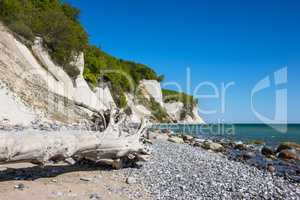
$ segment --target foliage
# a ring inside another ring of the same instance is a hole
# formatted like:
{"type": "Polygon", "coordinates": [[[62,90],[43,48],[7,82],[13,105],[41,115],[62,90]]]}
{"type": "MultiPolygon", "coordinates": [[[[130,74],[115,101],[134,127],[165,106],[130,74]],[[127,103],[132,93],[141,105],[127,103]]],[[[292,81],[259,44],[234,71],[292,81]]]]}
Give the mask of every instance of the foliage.
{"type": "Polygon", "coordinates": [[[157,77],[157,81],[162,82],[164,81],[165,77],[164,75],[161,75],[157,77]]]}
{"type": "Polygon", "coordinates": [[[138,103],[146,107],[151,113],[154,118],[154,120],[161,122],[170,122],[170,120],[166,111],[158,102],[157,103],[153,97],[150,97],[150,99],[146,98],[141,91],[140,88],[139,88],[136,95],[138,103]]]}
{"type": "MultiPolygon", "coordinates": [[[[32,42],[35,36],[42,37],[45,46],[48,50],[53,60],[58,64],[63,67],[70,77],[74,78],[78,76],[79,72],[78,68],[70,64],[78,53],[83,51],[85,56],[84,78],[93,86],[97,86],[102,81],[109,81],[111,84],[111,88],[112,95],[116,103],[120,107],[125,107],[127,103],[125,93],[135,91],[139,82],[143,79],[163,81],[164,75],[157,76],[156,72],[147,66],[136,62],[122,60],[114,57],[106,53],[99,48],[88,43],[88,36],[84,29],[78,21],[80,10],[60,0],[0,0],[0,20],[4,22],[10,29],[18,35],[32,42]]],[[[196,103],[192,96],[168,90],[163,90],[164,98],[166,102],[175,101],[182,101],[185,106],[184,112],[190,113],[192,107],[196,103]]],[[[153,113],[156,118],[160,120],[166,120],[167,115],[164,109],[152,99],[144,102],[153,113]]]]}
{"type": "Polygon", "coordinates": [[[124,94],[126,92],[134,92],[140,80],[145,79],[157,79],[157,76],[154,70],[144,65],[137,63],[129,61],[125,61],[121,59],[118,59],[106,53],[99,48],[95,46],[89,45],[85,50],[85,63],[84,76],[86,80],[95,86],[102,81],[108,81],[112,83],[112,94],[118,106],[123,107],[126,105],[126,98],[124,94]]]}
{"type": "Polygon", "coordinates": [[[185,104],[189,104],[196,105],[197,103],[197,99],[194,99],[194,97],[190,95],[188,95],[182,92],[173,91],[173,90],[164,89],[162,90],[164,101],[164,102],[168,103],[169,102],[177,102],[179,101],[184,103],[185,104]]]}
{"type": "Polygon", "coordinates": [[[194,97],[190,95],[188,95],[182,92],[179,92],[171,90],[164,89],[162,90],[164,102],[168,103],[175,102],[182,102],[184,105],[183,109],[181,111],[180,118],[183,119],[188,115],[192,116],[193,118],[193,108],[197,105],[198,101],[197,99],[194,99],[194,97]]]}
{"type": "Polygon", "coordinates": [[[10,28],[12,31],[17,33],[25,38],[29,39],[30,41],[34,40],[34,35],[31,29],[25,24],[21,21],[15,21],[10,24],[10,28]]]}
{"type": "Polygon", "coordinates": [[[148,106],[152,114],[156,119],[157,121],[162,122],[168,122],[170,121],[167,113],[165,109],[161,107],[159,103],[155,101],[156,100],[152,97],[151,96],[148,106]]]}
{"type": "Polygon", "coordinates": [[[79,72],[77,68],[69,65],[73,61],[74,57],[78,52],[83,50],[88,43],[88,38],[86,33],[80,24],[77,20],[79,14],[79,10],[67,4],[63,4],[56,0],[2,0],[0,3],[0,19],[13,31],[28,40],[33,41],[35,36],[39,36],[43,38],[44,44],[47,48],[51,56],[57,64],[61,65],[71,77],[76,77],[79,72]]]}

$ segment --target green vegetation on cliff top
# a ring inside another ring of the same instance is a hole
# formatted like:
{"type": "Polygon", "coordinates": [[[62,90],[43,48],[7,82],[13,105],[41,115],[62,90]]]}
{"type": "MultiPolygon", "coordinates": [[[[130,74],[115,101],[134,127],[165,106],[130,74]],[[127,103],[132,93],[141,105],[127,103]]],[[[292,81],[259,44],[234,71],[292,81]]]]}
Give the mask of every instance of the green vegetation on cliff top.
{"type": "MultiPolygon", "coordinates": [[[[158,76],[154,70],[145,65],[116,58],[106,53],[99,48],[88,43],[88,35],[80,23],[78,19],[80,13],[79,9],[75,8],[68,4],[57,0],[0,0],[0,20],[4,22],[13,32],[30,43],[34,41],[35,36],[42,37],[45,47],[47,48],[52,59],[66,71],[70,77],[75,78],[79,73],[79,69],[70,64],[79,52],[84,52],[85,58],[85,62],[84,77],[92,87],[98,85],[100,81],[109,81],[113,97],[119,107],[125,107],[127,103],[124,93],[134,91],[140,80],[145,79],[155,79],[159,81],[163,80],[164,76],[158,76]]],[[[167,90],[163,90],[164,96],[169,96],[166,101],[177,100],[182,101],[188,109],[188,102],[195,102],[193,97],[173,91],[167,90]]]]}

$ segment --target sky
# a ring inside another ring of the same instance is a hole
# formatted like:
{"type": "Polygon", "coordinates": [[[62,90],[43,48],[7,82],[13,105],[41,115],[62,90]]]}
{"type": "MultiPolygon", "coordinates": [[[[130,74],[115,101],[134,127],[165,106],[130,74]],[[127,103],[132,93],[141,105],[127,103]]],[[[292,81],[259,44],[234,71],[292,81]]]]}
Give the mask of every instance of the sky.
{"type": "Polygon", "coordinates": [[[90,37],[90,42],[100,47],[105,51],[117,57],[145,64],[151,67],[159,74],[165,74],[165,81],[161,84],[164,88],[180,90],[196,96],[199,100],[199,112],[206,122],[223,122],[230,123],[235,122],[248,123],[269,121],[267,122],[286,122],[295,123],[300,122],[300,86],[299,82],[300,70],[300,1],[294,0],[255,0],[249,1],[237,0],[115,0],[66,0],[81,11],[80,20],[90,37]],[[254,88],[262,86],[259,81],[269,76],[269,84],[261,90],[253,93],[254,88]],[[278,74],[274,78],[274,72],[281,70],[278,74]],[[252,94],[252,107],[251,104],[251,90],[252,94]]]}

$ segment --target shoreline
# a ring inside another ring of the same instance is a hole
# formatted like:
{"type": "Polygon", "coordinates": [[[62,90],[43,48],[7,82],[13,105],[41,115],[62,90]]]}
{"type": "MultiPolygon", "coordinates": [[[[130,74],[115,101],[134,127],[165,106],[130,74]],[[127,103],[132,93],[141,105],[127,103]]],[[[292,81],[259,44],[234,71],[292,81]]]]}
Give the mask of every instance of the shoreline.
{"type": "MultiPolygon", "coordinates": [[[[186,135],[171,137],[168,130],[153,132],[149,130],[144,141],[152,151],[151,157],[146,163],[139,163],[135,168],[125,168],[118,170],[113,170],[109,167],[84,164],[77,164],[69,166],[59,165],[48,165],[43,168],[35,166],[29,166],[21,163],[12,165],[0,165],[0,192],[9,199],[18,199],[26,200],[35,197],[41,199],[94,199],[150,199],[162,200],[193,199],[288,199],[296,199],[300,197],[300,182],[293,181],[284,176],[279,176],[267,169],[252,165],[241,159],[246,155],[251,156],[249,149],[245,151],[245,144],[239,143],[231,144],[224,142],[196,138],[186,135]],[[249,154],[239,154],[231,158],[229,153],[231,148],[249,154]]],[[[56,130],[63,132],[67,130],[77,131],[78,125],[67,126],[61,125],[51,125],[46,123],[42,125],[37,124],[31,129],[47,133],[56,130]]],[[[28,130],[13,126],[1,131],[16,131],[21,133],[28,130]]]]}
{"type": "Polygon", "coordinates": [[[159,139],[153,143],[153,158],[140,169],[133,169],[127,170],[137,179],[142,180],[145,187],[150,193],[154,199],[231,199],[297,199],[300,195],[299,183],[292,183],[282,177],[277,176],[267,171],[257,169],[256,167],[232,160],[228,160],[226,156],[221,153],[217,153],[200,148],[196,148],[187,144],[179,144],[159,139]]]}
{"type": "Polygon", "coordinates": [[[294,142],[300,144],[300,124],[276,124],[273,126],[268,124],[258,123],[239,123],[229,124],[219,123],[217,124],[154,124],[151,129],[152,131],[165,129],[174,132],[174,134],[184,134],[191,135],[195,137],[200,137],[206,138],[223,139],[223,138],[232,140],[237,141],[241,141],[245,143],[248,143],[252,141],[259,140],[264,142],[268,145],[274,146],[280,143],[285,142],[294,142]]]}
{"type": "Polygon", "coordinates": [[[157,130],[152,133],[151,139],[155,139],[157,137],[175,143],[184,144],[184,143],[198,149],[205,149],[205,150],[223,154],[229,160],[237,161],[252,166],[254,166],[259,169],[269,171],[278,176],[282,176],[292,182],[296,182],[300,183],[300,144],[295,143],[291,142],[286,142],[280,143],[276,145],[271,146],[260,140],[252,141],[252,143],[245,143],[241,141],[235,141],[231,139],[219,137],[210,137],[206,136],[196,137],[191,135],[185,134],[178,134],[166,129],[161,130],[157,130]]]}

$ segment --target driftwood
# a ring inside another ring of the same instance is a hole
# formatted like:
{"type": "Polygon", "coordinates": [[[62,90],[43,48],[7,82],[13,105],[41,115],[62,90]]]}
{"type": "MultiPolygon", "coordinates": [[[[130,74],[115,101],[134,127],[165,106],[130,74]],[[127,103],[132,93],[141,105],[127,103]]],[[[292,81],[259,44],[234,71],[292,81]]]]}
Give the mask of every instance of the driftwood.
{"type": "Polygon", "coordinates": [[[71,131],[64,133],[58,132],[40,133],[36,132],[20,133],[6,133],[0,134],[0,163],[30,162],[36,164],[43,165],[49,162],[53,162],[64,161],[71,164],[76,161],[87,160],[104,163],[111,165],[115,168],[121,168],[124,163],[133,162],[147,159],[148,153],[141,141],[141,136],[146,130],[147,123],[143,121],[138,129],[133,133],[125,129],[126,128],[125,115],[120,114],[115,111],[110,113],[110,118],[107,128],[102,132],[93,132],[83,131],[77,132],[71,131]]]}
{"type": "MultiPolygon", "coordinates": [[[[101,123],[102,124],[104,129],[107,128],[107,121],[105,117],[105,115],[106,111],[103,110],[99,111],[81,102],[74,101],[75,105],[80,106],[78,107],[82,107],[94,113],[96,118],[95,120],[94,118],[94,125],[98,128],[94,128],[94,130],[98,130],[103,131],[102,128],[99,127],[99,123],[101,123]],[[100,121],[98,120],[101,119],[100,121]]],[[[115,109],[112,107],[111,105],[111,109],[115,109]]]]}

